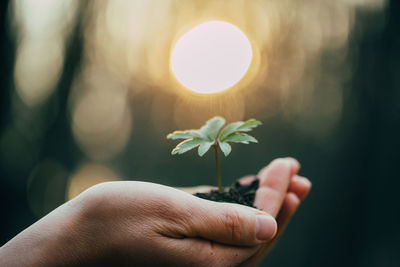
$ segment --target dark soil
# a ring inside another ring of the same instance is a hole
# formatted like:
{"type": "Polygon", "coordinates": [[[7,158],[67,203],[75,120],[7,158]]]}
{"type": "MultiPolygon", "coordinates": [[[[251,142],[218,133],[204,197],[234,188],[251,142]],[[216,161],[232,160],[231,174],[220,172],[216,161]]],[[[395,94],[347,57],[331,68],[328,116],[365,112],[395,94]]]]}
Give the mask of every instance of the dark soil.
{"type": "Polygon", "coordinates": [[[207,193],[199,193],[193,194],[196,196],[201,198],[218,202],[225,202],[241,204],[247,206],[254,207],[254,202],[256,190],[258,189],[259,185],[259,179],[255,178],[250,184],[246,185],[242,185],[237,181],[229,187],[224,187],[221,191],[213,190],[207,193]]]}

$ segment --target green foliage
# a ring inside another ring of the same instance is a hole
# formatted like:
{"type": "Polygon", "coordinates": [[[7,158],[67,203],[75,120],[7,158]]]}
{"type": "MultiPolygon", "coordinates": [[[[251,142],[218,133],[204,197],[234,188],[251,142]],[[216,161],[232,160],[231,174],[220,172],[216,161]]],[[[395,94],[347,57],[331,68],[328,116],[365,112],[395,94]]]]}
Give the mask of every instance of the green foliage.
{"type": "Polygon", "coordinates": [[[226,142],[218,142],[219,146],[226,157],[227,156],[230,154],[230,153],[232,149],[230,145],[231,144],[229,144],[226,142]]]}
{"type": "Polygon", "coordinates": [[[185,139],[174,148],[171,153],[173,154],[181,154],[198,147],[198,152],[199,156],[202,156],[213,146],[221,149],[225,156],[229,155],[232,149],[229,142],[236,143],[249,144],[250,142],[257,143],[257,140],[253,137],[245,133],[262,124],[259,120],[251,119],[244,122],[242,121],[230,123],[225,128],[221,129],[225,123],[225,119],[221,117],[214,117],[207,121],[206,124],[199,129],[195,129],[182,131],[175,131],[167,136],[168,139],[176,140],[177,139],[185,139]]]}
{"type": "Polygon", "coordinates": [[[237,132],[248,132],[252,130],[254,128],[262,124],[261,123],[261,122],[257,120],[253,119],[250,119],[244,122],[241,121],[228,124],[221,132],[219,139],[223,142],[232,134],[236,133],[237,132]]]}
{"type": "Polygon", "coordinates": [[[191,132],[190,130],[185,130],[187,131],[175,131],[167,136],[168,139],[174,139],[172,140],[179,139],[186,139],[190,138],[199,137],[191,132]]]}
{"type": "Polygon", "coordinates": [[[218,156],[218,148],[220,148],[224,155],[227,156],[231,153],[232,148],[229,142],[236,143],[248,144],[251,142],[257,143],[257,140],[253,137],[243,132],[248,132],[259,125],[261,125],[261,122],[254,119],[250,119],[244,122],[240,121],[231,123],[221,130],[221,129],[225,123],[225,119],[221,117],[214,117],[206,122],[206,124],[199,129],[186,130],[182,131],[175,131],[167,135],[167,138],[172,140],[181,139],[186,139],[179,143],[171,152],[172,155],[184,153],[198,147],[198,152],[199,156],[203,156],[211,147],[214,147],[216,168],[216,174],[219,190],[222,191],[221,178],[218,156]]]}
{"type": "Polygon", "coordinates": [[[172,155],[177,154],[181,154],[186,152],[204,143],[205,141],[201,138],[196,137],[194,138],[190,138],[180,143],[173,149],[171,153],[172,155]]]}

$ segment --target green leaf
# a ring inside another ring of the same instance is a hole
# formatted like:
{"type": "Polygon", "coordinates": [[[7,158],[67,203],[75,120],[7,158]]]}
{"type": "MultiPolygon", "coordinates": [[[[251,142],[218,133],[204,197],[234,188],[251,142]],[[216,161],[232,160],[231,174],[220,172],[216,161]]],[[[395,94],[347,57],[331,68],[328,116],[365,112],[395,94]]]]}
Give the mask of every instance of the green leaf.
{"type": "Polygon", "coordinates": [[[261,122],[255,119],[250,119],[246,121],[238,128],[238,131],[241,131],[246,132],[250,131],[254,128],[262,124],[261,122]]]}
{"type": "Polygon", "coordinates": [[[243,131],[241,132],[246,132],[250,131],[257,126],[263,124],[259,121],[254,119],[250,119],[244,122],[240,121],[231,123],[226,126],[221,132],[219,138],[220,142],[225,142],[227,137],[236,132],[243,131]]]}
{"type": "Polygon", "coordinates": [[[224,118],[220,117],[215,117],[206,122],[207,127],[208,125],[208,132],[210,137],[214,140],[216,139],[220,130],[225,123],[226,122],[224,118]]]}
{"type": "Polygon", "coordinates": [[[183,131],[175,131],[167,135],[167,139],[173,139],[171,140],[181,139],[185,139],[198,137],[200,137],[191,131],[193,130],[187,130],[183,131]]]}
{"type": "Polygon", "coordinates": [[[254,137],[242,132],[248,132],[261,124],[260,120],[250,119],[244,122],[240,121],[231,123],[221,130],[221,129],[225,123],[225,119],[217,116],[210,119],[200,129],[196,129],[181,131],[175,131],[167,136],[168,139],[187,139],[180,143],[172,150],[171,154],[182,154],[194,148],[198,147],[198,152],[199,156],[202,156],[209,151],[210,148],[217,142],[225,156],[229,155],[232,149],[230,144],[228,142],[248,144],[252,142],[258,143],[254,137]]]}
{"type": "Polygon", "coordinates": [[[205,129],[204,131],[203,127],[205,127],[204,125],[202,128],[198,129],[191,130],[189,131],[198,137],[199,138],[203,138],[201,139],[209,141],[209,139],[207,135],[206,134],[205,129]]]}
{"type": "Polygon", "coordinates": [[[211,142],[205,142],[200,145],[198,149],[198,152],[199,156],[203,156],[211,147],[215,142],[213,141],[211,142]]]}
{"type": "Polygon", "coordinates": [[[205,142],[203,139],[199,138],[195,137],[197,138],[192,138],[185,140],[180,143],[172,150],[171,154],[173,155],[178,154],[182,154],[200,145],[205,142]]]}
{"type": "Polygon", "coordinates": [[[219,142],[219,145],[221,149],[225,156],[228,156],[230,153],[232,149],[230,145],[228,143],[224,142],[219,142]]]}
{"type": "Polygon", "coordinates": [[[256,142],[259,142],[253,137],[247,134],[243,133],[234,133],[225,138],[224,142],[228,142],[241,143],[247,144],[250,142],[258,143],[256,142]]]}
{"type": "Polygon", "coordinates": [[[198,135],[202,138],[209,141],[215,141],[221,128],[225,123],[225,119],[221,117],[213,117],[212,119],[208,120],[204,126],[197,130],[192,130],[190,131],[198,135]]]}
{"type": "Polygon", "coordinates": [[[227,125],[221,132],[219,136],[219,140],[222,142],[224,142],[226,137],[227,137],[231,134],[239,130],[237,129],[245,123],[241,121],[237,121],[239,122],[234,122],[227,125]]]}

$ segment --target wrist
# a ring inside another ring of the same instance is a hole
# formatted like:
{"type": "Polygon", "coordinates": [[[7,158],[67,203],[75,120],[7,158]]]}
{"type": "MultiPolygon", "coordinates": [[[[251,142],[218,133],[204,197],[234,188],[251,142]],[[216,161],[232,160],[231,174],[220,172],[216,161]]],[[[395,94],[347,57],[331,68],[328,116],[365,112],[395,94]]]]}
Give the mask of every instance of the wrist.
{"type": "Polygon", "coordinates": [[[66,265],[70,266],[84,261],[88,248],[84,243],[80,233],[79,226],[81,219],[81,209],[69,203],[66,203],[50,213],[20,233],[2,247],[0,249],[0,266],[61,266],[66,265]]]}

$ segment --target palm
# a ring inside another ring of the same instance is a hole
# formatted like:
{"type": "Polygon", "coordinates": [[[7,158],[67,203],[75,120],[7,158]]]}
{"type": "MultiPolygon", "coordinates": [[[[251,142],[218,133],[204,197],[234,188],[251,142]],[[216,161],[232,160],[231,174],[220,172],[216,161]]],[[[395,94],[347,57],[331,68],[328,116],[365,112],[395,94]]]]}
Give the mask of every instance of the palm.
{"type": "MultiPolygon", "coordinates": [[[[275,160],[259,172],[257,176],[260,180],[260,184],[256,194],[254,205],[258,208],[276,217],[278,224],[278,232],[276,238],[270,242],[260,246],[256,253],[243,264],[245,266],[250,266],[258,264],[261,259],[266,256],[284,230],[290,219],[299,205],[301,201],[307,194],[311,186],[310,182],[305,178],[296,175],[300,167],[296,160],[289,158],[275,160]]],[[[201,186],[201,187],[185,188],[181,189],[192,194],[199,191],[207,191],[213,187],[201,186]]],[[[256,177],[254,175],[241,178],[240,183],[249,183],[256,177]]]]}

